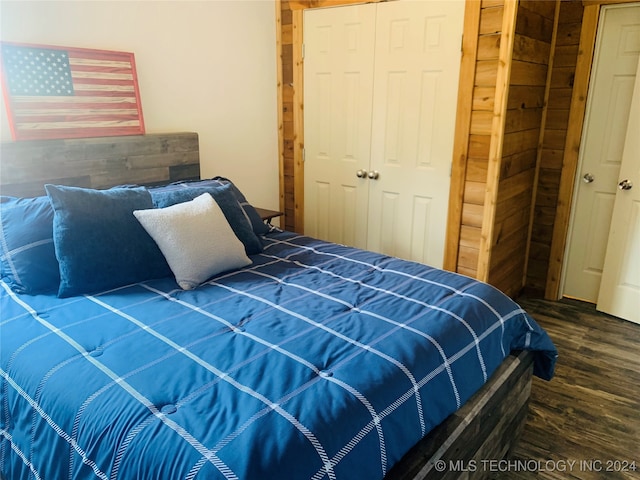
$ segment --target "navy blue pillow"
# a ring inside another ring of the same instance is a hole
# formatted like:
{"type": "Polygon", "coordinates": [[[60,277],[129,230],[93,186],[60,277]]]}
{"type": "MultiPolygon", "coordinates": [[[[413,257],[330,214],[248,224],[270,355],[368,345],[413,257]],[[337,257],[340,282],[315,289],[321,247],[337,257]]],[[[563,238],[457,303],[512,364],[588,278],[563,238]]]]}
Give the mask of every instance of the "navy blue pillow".
{"type": "Polygon", "coordinates": [[[231,185],[231,188],[238,201],[248,217],[256,234],[261,235],[269,233],[270,229],[262,219],[253,206],[249,203],[244,195],[232,181],[223,177],[214,177],[213,179],[204,181],[204,182],[211,181],[215,181],[231,185]]]}
{"type": "Polygon", "coordinates": [[[208,193],[214,198],[237,237],[244,244],[246,255],[257,254],[262,251],[262,243],[255,233],[243,210],[232,191],[231,185],[190,186],[189,184],[175,184],[151,189],[150,191],[155,208],[162,208],[192,200],[204,193],[208,193]]]}
{"type": "Polygon", "coordinates": [[[19,198],[3,196],[0,200],[0,266],[2,278],[15,293],[31,294],[50,293],[57,291],[60,282],[59,267],[55,254],[53,236],[53,223],[54,213],[48,197],[44,196],[33,198],[19,198]]]}
{"type": "Polygon", "coordinates": [[[217,186],[230,185],[233,193],[243,210],[247,219],[250,221],[255,234],[262,235],[269,233],[270,229],[262,219],[253,206],[248,202],[246,198],[232,181],[223,177],[218,176],[210,179],[184,182],[173,184],[170,186],[179,185],[192,187],[217,186]]]}
{"type": "Polygon", "coordinates": [[[58,296],[63,297],[105,290],[128,284],[155,278],[171,276],[171,271],[159,248],[133,215],[132,211],[153,208],[152,198],[146,188],[116,188],[108,190],[96,190],[73,187],[44,185],[54,211],[53,234],[56,256],[60,266],[60,284],[58,296]]]}

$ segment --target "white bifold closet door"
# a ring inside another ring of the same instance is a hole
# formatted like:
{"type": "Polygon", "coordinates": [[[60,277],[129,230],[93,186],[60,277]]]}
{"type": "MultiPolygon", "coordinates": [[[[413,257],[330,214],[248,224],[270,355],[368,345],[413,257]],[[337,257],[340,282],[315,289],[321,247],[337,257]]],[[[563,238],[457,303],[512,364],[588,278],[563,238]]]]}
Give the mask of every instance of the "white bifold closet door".
{"type": "Polygon", "coordinates": [[[314,237],[380,252],[441,267],[443,259],[456,109],[464,8],[464,1],[424,2],[398,0],[384,3],[306,10],[304,19],[305,233],[314,237]]]}

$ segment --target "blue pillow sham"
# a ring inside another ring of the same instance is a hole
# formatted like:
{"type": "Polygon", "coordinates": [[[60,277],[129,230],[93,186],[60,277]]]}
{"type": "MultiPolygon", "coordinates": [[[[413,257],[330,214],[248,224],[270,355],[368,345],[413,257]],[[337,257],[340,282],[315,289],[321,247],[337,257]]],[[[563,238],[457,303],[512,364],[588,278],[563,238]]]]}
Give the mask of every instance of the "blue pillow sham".
{"type": "Polygon", "coordinates": [[[268,233],[269,228],[235,185],[223,176],[206,180],[183,182],[148,190],[137,186],[122,186],[107,190],[99,190],[49,185],[46,196],[32,198],[0,197],[0,276],[14,292],[22,294],[50,294],[56,292],[62,297],[103,290],[148,279],[171,276],[171,271],[159,248],[133,217],[133,210],[164,206],[190,200],[204,192],[210,193],[217,202],[235,233],[244,245],[247,254],[262,252],[262,244],[257,235],[268,233]],[[120,242],[108,246],[110,235],[120,236],[120,242]],[[125,223],[121,226],[117,217],[124,212],[125,223]],[[79,230],[75,229],[78,220],[79,230]],[[56,235],[54,239],[54,221],[56,235]]]}
{"type": "Polygon", "coordinates": [[[233,192],[231,184],[217,185],[199,185],[195,186],[191,183],[180,183],[149,189],[155,208],[164,208],[176,204],[193,200],[204,193],[208,193],[214,198],[237,237],[243,244],[247,255],[255,254],[262,251],[262,243],[255,233],[241,206],[233,192]]]}
{"type": "Polygon", "coordinates": [[[159,248],[133,215],[132,211],[153,208],[151,196],[146,188],[116,188],[108,190],[96,190],[64,186],[44,185],[55,213],[53,223],[55,253],[59,263],[60,281],[58,296],[63,297],[104,290],[149,279],[171,276],[171,271],[159,248]]]}
{"type": "Polygon", "coordinates": [[[263,235],[269,233],[270,229],[262,219],[255,209],[247,200],[243,194],[232,181],[224,177],[217,176],[210,179],[188,182],[188,186],[230,185],[233,193],[243,209],[247,218],[250,222],[256,235],[263,235]]]}
{"type": "Polygon", "coordinates": [[[47,196],[32,198],[19,198],[3,196],[0,199],[0,270],[2,278],[14,292],[31,295],[56,292],[60,282],[59,265],[55,255],[53,236],[53,224],[54,212],[47,196]]]}

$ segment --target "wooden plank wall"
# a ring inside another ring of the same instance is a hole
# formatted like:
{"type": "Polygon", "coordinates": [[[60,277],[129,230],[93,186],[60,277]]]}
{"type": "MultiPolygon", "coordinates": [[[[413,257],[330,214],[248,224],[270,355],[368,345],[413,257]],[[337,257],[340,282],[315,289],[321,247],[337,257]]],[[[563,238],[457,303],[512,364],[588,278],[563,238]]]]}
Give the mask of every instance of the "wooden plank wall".
{"type": "Polygon", "coordinates": [[[545,290],[550,258],[550,250],[556,213],[567,131],[578,55],[584,6],[580,0],[561,1],[560,7],[553,66],[549,89],[546,125],[542,144],[536,200],[533,219],[527,270],[526,287],[532,294],[542,294],[545,290]]]}
{"type": "MultiPolygon", "coordinates": [[[[528,240],[532,222],[536,223],[538,211],[532,212],[532,200],[537,197],[537,166],[544,110],[547,94],[548,68],[554,37],[554,22],[556,2],[534,1],[521,1],[515,14],[516,22],[510,66],[506,113],[497,105],[499,84],[500,48],[502,42],[508,41],[509,32],[502,32],[509,24],[509,19],[504,19],[505,5],[503,0],[482,0],[477,47],[477,55],[462,209],[456,271],[488,282],[510,295],[516,295],[524,285],[527,266],[528,240]],[[504,115],[504,121],[496,123],[497,115],[504,115]],[[483,246],[483,235],[490,235],[491,241],[485,241],[483,246]],[[502,140],[502,145],[492,145],[492,134],[494,142],[502,140]],[[490,168],[491,162],[498,163],[490,168]],[[486,268],[482,262],[489,262],[486,268]],[[495,132],[496,126],[502,130],[495,132]]],[[[552,126],[556,125],[558,120],[554,114],[550,120],[552,126]]],[[[546,195],[541,195],[540,202],[551,201],[546,195]]],[[[567,59],[561,58],[560,64],[566,63],[567,59]]],[[[544,175],[542,185],[548,181],[544,175]]]]}
{"type": "Polygon", "coordinates": [[[282,123],[280,132],[282,149],[281,158],[282,163],[281,180],[283,184],[283,193],[284,223],[283,228],[290,231],[296,231],[295,219],[294,184],[294,143],[295,139],[293,105],[294,92],[293,75],[293,29],[292,10],[288,0],[281,0],[280,5],[281,33],[281,53],[280,51],[282,74],[282,95],[281,118],[282,123]]]}
{"type": "Polygon", "coordinates": [[[73,139],[23,141],[15,142],[5,142],[0,145],[0,157],[2,161],[0,172],[0,194],[27,197],[45,195],[43,184],[53,183],[90,188],[105,188],[120,184],[153,185],[188,179],[200,178],[198,133],[179,133],[73,139]]]}
{"type": "Polygon", "coordinates": [[[518,3],[505,121],[502,136],[503,142],[494,219],[490,261],[487,281],[509,295],[517,295],[524,284],[527,248],[532,200],[535,192],[536,166],[546,95],[547,73],[553,39],[556,2],[540,1],[526,1],[518,3]]]}
{"type": "Polygon", "coordinates": [[[461,214],[457,262],[451,269],[472,277],[477,277],[482,226],[485,213],[484,207],[494,107],[495,101],[498,64],[504,8],[503,1],[483,0],[480,12],[475,77],[472,96],[471,121],[468,140],[466,169],[461,214]]]}

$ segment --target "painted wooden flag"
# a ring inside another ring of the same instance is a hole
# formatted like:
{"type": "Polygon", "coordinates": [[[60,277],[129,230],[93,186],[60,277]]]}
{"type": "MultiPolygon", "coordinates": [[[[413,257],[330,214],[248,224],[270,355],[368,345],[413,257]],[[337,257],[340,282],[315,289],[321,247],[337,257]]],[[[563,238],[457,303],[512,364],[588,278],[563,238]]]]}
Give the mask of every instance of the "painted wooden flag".
{"type": "Polygon", "coordinates": [[[13,140],[93,137],[122,135],[140,135],[145,131],[133,53],[1,42],[2,70],[2,87],[13,140]]]}

